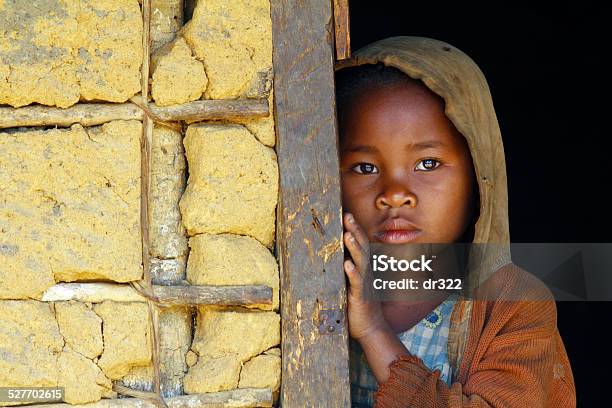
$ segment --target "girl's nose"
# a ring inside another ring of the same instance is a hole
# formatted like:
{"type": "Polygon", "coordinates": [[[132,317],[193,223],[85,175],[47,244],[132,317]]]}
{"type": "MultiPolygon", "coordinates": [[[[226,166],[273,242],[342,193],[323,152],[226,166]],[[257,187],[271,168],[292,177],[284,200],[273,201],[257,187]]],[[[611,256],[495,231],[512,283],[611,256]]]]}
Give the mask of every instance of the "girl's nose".
{"type": "Polygon", "coordinates": [[[398,208],[406,205],[410,207],[415,207],[417,203],[417,196],[404,186],[397,183],[393,185],[386,189],[376,198],[376,205],[378,209],[391,208],[398,208]]]}

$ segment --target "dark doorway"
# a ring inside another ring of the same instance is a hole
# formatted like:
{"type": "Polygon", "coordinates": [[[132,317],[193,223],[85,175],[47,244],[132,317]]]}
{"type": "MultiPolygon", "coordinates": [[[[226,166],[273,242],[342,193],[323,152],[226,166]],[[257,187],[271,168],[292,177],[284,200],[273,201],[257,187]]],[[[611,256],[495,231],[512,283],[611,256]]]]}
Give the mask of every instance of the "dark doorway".
{"type": "MultiPolygon", "coordinates": [[[[612,225],[607,191],[611,189],[612,160],[605,146],[611,131],[606,130],[609,101],[603,91],[609,80],[610,66],[607,62],[609,16],[602,5],[591,4],[587,1],[546,3],[488,2],[485,6],[469,2],[432,2],[350,1],[352,50],[388,36],[411,35],[436,38],[456,46],[471,56],[482,69],[489,83],[504,141],[508,174],[510,230],[512,242],[612,242],[612,225]]],[[[607,352],[609,341],[603,333],[612,313],[612,302],[558,302],[558,325],[571,361],[577,389],[578,407],[596,406],[603,397],[608,370],[612,359],[607,352]]]]}

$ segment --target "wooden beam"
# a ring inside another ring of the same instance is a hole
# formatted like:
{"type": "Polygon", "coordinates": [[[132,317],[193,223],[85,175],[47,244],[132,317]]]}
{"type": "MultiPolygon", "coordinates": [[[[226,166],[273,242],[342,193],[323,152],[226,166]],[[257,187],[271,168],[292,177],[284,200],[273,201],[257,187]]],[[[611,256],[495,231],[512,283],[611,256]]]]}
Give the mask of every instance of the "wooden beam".
{"type": "Polygon", "coordinates": [[[264,285],[236,285],[214,286],[164,286],[154,285],[154,295],[159,298],[162,304],[169,305],[182,305],[186,306],[191,305],[222,305],[226,306],[235,305],[242,306],[260,304],[272,305],[272,288],[264,285]]]}
{"type": "Polygon", "coordinates": [[[144,106],[142,97],[139,94],[129,99],[133,102],[140,106],[149,113],[153,120],[162,122],[179,121],[188,121],[193,122],[207,120],[231,120],[253,118],[265,117],[269,116],[268,98],[237,99],[233,100],[199,100],[183,104],[163,107],[152,104],[144,106]]]}
{"type": "MultiPolygon", "coordinates": [[[[153,291],[150,265],[149,236],[149,207],[148,203],[149,199],[151,167],[151,149],[154,124],[150,116],[144,115],[142,123],[142,132],[140,142],[141,173],[140,218],[142,245],[143,278],[138,283],[137,287],[141,287],[149,292],[153,291]]],[[[161,392],[159,310],[158,306],[148,297],[147,304],[150,319],[152,363],[153,367],[152,388],[156,396],[156,403],[160,408],[164,408],[161,392]]],[[[143,58],[141,68],[141,92],[143,101],[148,101],[151,34],[150,26],[151,20],[151,0],[143,0],[142,5],[143,31],[142,39],[143,51],[143,58]]],[[[137,282],[131,282],[133,286],[137,282]]]]}
{"type": "MultiPolygon", "coordinates": [[[[234,305],[243,306],[261,304],[272,305],[272,288],[264,285],[188,286],[171,286],[153,285],[153,296],[159,299],[161,305],[182,305],[186,306],[209,305],[234,305]]],[[[74,300],[82,302],[98,303],[107,300],[126,302],[143,302],[147,299],[129,285],[117,283],[97,282],[89,283],[58,283],[45,291],[41,300],[48,302],[74,300]]]]}
{"type": "Polygon", "coordinates": [[[346,315],[346,291],[343,265],[341,202],[335,109],[333,31],[332,3],[328,0],[313,0],[308,2],[308,12],[304,11],[302,2],[295,0],[271,0],[273,43],[275,114],[278,140],[277,149],[280,177],[280,194],[277,212],[277,251],[281,273],[282,362],[281,406],[286,407],[299,407],[305,404],[328,407],[346,407],[350,405],[348,338],[346,315]],[[318,329],[326,321],[325,330],[318,329]]]}
{"type": "Polygon", "coordinates": [[[26,126],[57,126],[66,127],[79,123],[84,126],[92,126],[97,125],[114,120],[142,120],[143,116],[142,110],[137,106],[131,103],[116,104],[104,103],[80,103],[65,109],[38,105],[34,105],[17,108],[7,107],[0,107],[0,128],[6,128],[26,126]]]}
{"type": "Polygon", "coordinates": [[[104,282],[77,282],[75,283],[57,283],[46,290],[43,294],[41,300],[47,302],[64,301],[73,300],[81,302],[99,303],[107,300],[121,302],[143,302],[147,299],[142,296],[128,284],[104,282]]]}
{"type": "MultiPolygon", "coordinates": [[[[218,408],[225,407],[240,408],[263,407],[272,407],[272,390],[268,388],[242,388],[232,390],[199,394],[195,394],[165,398],[163,399],[169,408],[192,408],[196,407],[207,408],[218,408]]],[[[151,398],[153,393],[141,392],[134,390],[129,391],[123,390],[127,393],[133,393],[141,396],[137,398],[103,399],[96,402],[85,404],[54,403],[27,405],[28,408],[77,408],[81,407],[86,408],[154,408],[158,407],[151,398]]]]}
{"type": "Polygon", "coordinates": [[[334,21],[335,37],[335,43],[336,59],[341,60],[350,58],[351,53],[350,42],[350,28],[349,5],[349,0],[333,0],[334,21]]]}
{"type": "MultiPolygon", "coordinates": [[[[79,103],[66,109],[38,105],[34,105],[17,108],[7,107],[0,107],[0,128],[44,126],[53,126],[68,127],[74,124],[78,123],[84,126],[96,126],[114,120],[143,120],[143,104],[141,95],[132,98],[134,103],[113,104],[109,103],[79,103]]],[[[159,107],[153,104],[148,105],[149,113],[153,120],[159,122],[217,120],[226,120],[230,121],[242,119],[265,117],[269,116],[268,101],[266,97],[261,98],[228,100],[200,100],[183,104],[164,107],[159,107]]]]}

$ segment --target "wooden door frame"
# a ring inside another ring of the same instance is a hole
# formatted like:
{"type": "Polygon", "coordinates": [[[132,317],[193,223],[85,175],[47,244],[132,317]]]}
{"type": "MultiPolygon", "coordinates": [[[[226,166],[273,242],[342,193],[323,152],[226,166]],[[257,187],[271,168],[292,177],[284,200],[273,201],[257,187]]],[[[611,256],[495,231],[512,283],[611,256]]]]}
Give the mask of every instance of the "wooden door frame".
{"type": "Polygon", "coordinates": [[[335,95],[334,66],[336,58],[347,58],[350,52],[347,0],[311,0],[307,2],[291,0],[271,0],[274,78],[274,109],[280,182],[279,203],[277,209],[276,251],[280,267],[282,373],[280,402],[283,407],[319,406],[324,407],[350,407],[348,332],[346,316],[346,287],[343,269],[344,254],[342,216],[335,95]],[[337,34],[339,47],[334,47],[337,34]]]}

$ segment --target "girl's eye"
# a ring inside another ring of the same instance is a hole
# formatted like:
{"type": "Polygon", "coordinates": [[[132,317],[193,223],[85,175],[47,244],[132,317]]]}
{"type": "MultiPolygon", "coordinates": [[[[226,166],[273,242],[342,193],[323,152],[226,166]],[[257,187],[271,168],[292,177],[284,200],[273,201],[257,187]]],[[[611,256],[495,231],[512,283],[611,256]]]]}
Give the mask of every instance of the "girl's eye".
{"type": "Polygon", "coordinates": [[[419,162],[416,167],[415,170],[428,171],[432,170],[436,168],[441,164],[438,160],[432,159],[426,159],[419,162]]]}
{"type": "Polygon", "coordinates": [[[373,174],[378,172],[378,171],[374,165],[367,163],[359,163],[353,167],[353,170],[360,174],[373,174]],[[358,170],[355,169],[360,169],[358,170]]]}

